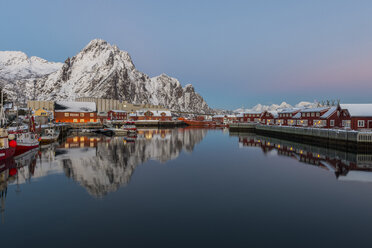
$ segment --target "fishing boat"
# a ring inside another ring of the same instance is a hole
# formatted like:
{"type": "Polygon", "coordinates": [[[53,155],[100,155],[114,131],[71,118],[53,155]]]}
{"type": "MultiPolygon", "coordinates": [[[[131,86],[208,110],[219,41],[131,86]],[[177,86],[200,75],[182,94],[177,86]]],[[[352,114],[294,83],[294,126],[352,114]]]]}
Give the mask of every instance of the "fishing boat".
{"type": "Polygon", "coordinates": [[[48,144],[56,142],[60,134],[60,131],[53,128],[48,128],[46,129],[45,129],[43,134],[41,135],[40,140],[40,144],[48,144]]]}
{"type": "Polygon", "coordinates": [[[35,132],[36,130],[33,116],[32,116],[30,117],[29,118],[30,122],[29,129],[27,130],[20,130],[12,131],[12,134],[14,134],[16,139],[16,147],[15,154],[13,155],[17,156],[32,149],[39,147],[39,137],[37,133],[35,132]]]}

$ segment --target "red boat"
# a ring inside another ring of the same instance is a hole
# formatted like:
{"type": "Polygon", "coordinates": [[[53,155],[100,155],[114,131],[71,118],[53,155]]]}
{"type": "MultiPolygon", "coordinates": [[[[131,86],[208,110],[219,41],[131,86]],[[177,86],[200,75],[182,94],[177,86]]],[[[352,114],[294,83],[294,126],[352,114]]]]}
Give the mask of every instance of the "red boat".
{"type": "Polygon", "coordinates": [[[0,160],[3,160],[12,157],[15,153],[16,148],[16,144],[17,144],[15,140],[9,140],[8,134],[6,129],[0,128],[0,160]]]}
{"type": "Polygon", "coordinates": [[[30,120],[29,130],[17,130],[13,132],[16,138],[17,143],[16,144],[15,156],[17,156],[28,151],[33,149],[39,147],[39,137],[37,133],[35,133],[35,125],[33,117],[31,117],[30,120]]]}
{"type": "Polygon", "coordinates": [[[187,124],[187,125],[191,126],[206,127],[215,126],[216,124],[216,122],[212,121],[207,121],[195,120],[191,120],[183,118],[179,118],[178,120],[180,120],[187,124]]]}

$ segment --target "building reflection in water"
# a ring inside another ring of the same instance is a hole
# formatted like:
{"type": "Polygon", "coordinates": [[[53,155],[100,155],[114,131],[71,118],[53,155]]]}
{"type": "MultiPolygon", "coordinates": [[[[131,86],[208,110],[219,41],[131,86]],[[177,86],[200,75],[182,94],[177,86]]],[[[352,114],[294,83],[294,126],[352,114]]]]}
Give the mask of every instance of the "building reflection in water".
{"type": "Polygon", "coordinates": [[[250,134],[238,134],[240,147],[258,147],[265,153],[276,151],[279,156],[285,156],[290,157],[304,163],[324,169],[334,173],[337,179],[345,181],[349,181],[372,182],[372,153],[355,153],[340,151],[333,149],[320,147],[274,138],[254,134],[250,134]]]}
{"type": "Polygon", "coordinates": [[[187,128],[184,129],[140,129],[136,138],[124,137],[109,137],[88,133],[82,133],[69,136],[61,143],[57,143],[42,147],[41,149],[30,152],[19,158],[10,160],[0,168],[0,173],[1,196],[5,203],[7,185],[13,184],[17,184],[17,191],[20,191],[20,185],[27,182],[31,182],[52,174],[63,174],[77,182],[87,190],[89,194],[95,197],[101,197],[110,192],[116,191],[120,187],[128,184],[133,173],[137,166],[144,163],[149,160],[155,160],[163,163],[169,160],[177,158],[182,150],[192,152],[195,146],[206,136],[207,129],[193,129],[192,131],[187,128]]]}

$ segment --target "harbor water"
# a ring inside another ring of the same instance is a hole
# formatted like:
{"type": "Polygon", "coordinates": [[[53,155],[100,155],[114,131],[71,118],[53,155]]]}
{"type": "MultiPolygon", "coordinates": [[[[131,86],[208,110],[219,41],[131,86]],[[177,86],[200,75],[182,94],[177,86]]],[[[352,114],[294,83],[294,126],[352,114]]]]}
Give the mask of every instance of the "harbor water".
{"type": "Polygon", "coordinates": [[[21,157],[5,161],[0,166],[0,201],[1,205],[0,240],[1,247],[370,247],[372,243],[370,232],[372,225],[372,154],[364,153],[359,154],[292,142],[249,133],[231,133],[223,129],[176,128],[172,129],[139,129],[137,138],[109,137],[88,133],[72,134],[62,141],[35,150],[21,157]]]}

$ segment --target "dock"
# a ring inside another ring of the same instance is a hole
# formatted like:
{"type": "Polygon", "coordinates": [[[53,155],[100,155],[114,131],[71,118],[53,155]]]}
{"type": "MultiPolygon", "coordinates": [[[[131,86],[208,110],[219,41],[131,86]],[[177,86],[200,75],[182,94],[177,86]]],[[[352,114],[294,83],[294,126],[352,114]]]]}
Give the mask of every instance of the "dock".
{"type": "Polygon", "coordinates": [[[367,148],[369,151],[372,147],[372,132],[340,129],[313,128],[309,127],[280,126],[245,123],[236,123],[230,124],[229,128],[230,132],[248,132],[267,135],[273,137],[288,139],[311,143],[324,144],[334,146],[339,146],[339,145],[355,149],[367,148]]]}

